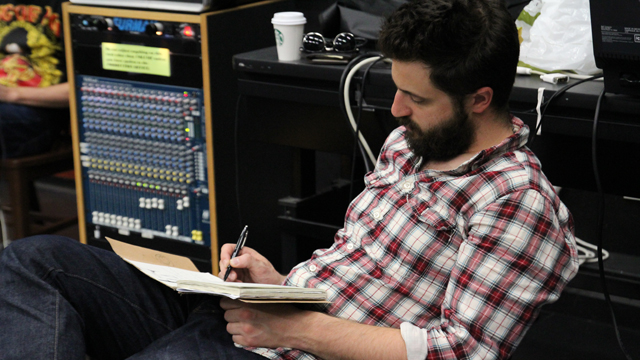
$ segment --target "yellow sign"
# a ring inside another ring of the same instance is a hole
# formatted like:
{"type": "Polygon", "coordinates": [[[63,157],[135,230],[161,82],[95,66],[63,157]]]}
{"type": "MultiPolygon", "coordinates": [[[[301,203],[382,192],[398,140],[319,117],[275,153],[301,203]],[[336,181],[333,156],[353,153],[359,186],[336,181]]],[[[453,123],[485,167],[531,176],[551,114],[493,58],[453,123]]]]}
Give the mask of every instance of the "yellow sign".
{"type": "Polygon", "coordinates": [[[165,48],[159,48],[136,45],[109,43],[102,43],[102,59],[103,69],[127,72],[131,72],[155,75],[170,77],[171,75],[169,50],[165,48]]]}

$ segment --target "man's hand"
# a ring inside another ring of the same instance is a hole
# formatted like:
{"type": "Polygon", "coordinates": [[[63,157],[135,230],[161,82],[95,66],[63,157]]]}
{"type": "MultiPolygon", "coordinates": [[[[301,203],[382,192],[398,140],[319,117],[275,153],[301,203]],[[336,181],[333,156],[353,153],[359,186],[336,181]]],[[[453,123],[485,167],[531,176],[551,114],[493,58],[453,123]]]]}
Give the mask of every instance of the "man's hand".
{"type": "Polygon", "coordinates": [[[226,311],[224,317],[227,322],[227,330],[232,336],[234,342],[243,346],[276,348],[281,347],[299,349],[316,355],[324,359],[349,359],[353,360],[406,359],[407,351],[399,329],[386,328],[360,324],[352,321],[337,318],[324,313],[302,310],[286,304],[250,304],[226,298],[222,298],[219,305],[226,311]]]}
{"type": "Polygon", "coordinates": [[[286,304],[250,304],[235,300],[224,298],[219,303],[225,311],[224,317],[227,322],[227,332],[231,334],[234,342],[244,346],[277,348],[278,347],[294,347],[291,335],[301,332],[297,328],[302,326],[306,312],[286,304]]]}
{"type": "Polygon", "coordinates": [[[233,259],[230,258],[232,253],[235,248],[235,244],[224,244],[221,249],[220,260],[219,264],[220,268],[219,277],[223,279],[231,260],[232,269],[227,281],[236,282],[258,283],[265,284],[274,284],[279,285],[283,282],[285,277],[277,272],[271,263],[263,256],[249,247],[243,247],[239,255],[233,259]]]}

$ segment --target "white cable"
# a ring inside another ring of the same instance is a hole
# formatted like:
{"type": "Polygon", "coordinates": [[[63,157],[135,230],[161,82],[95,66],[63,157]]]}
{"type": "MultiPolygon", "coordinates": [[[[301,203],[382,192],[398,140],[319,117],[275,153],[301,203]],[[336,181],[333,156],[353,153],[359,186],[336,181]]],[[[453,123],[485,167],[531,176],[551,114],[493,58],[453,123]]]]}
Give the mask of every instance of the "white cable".
{"type": "MultiPolygon", "coordinates": [[[[597,250],[597,246],[589,243],[576,237],[577,249],[579,253],[578,255],[580,264],[581,265],[586,262],[587,263],[597,262],[597,253],[591,250],[597,250]]],[[[609,252],[603,249],[603,259],[607,259],[609,256],[609,252]]]]}
{"type": "MultiPolygon", "coordinates": [[[[583,251],[586,255],[584,257],[584,262],[597,262],[597,257],[596,253],[590,250],[597,250],[597,246],[589,243],[576,237],[577,246],[579,250],[583,251]]],[[[606,260],[609,256],[609,252],[603,249],[602,250],[603,256],[603,260],[606,260]]]]}
{"type": "MultiPolygon", "coordinates": [[[[568,73],[562,73],[573,79],[582,80],[590,78],[596,75],[598,74],[590,75],[583,75],[568,73]]],[[[593,79],[593,81],[602,81],[605,79],[603,78],[596,78],[598,79],[593,79]]]]}
{"type": "Polygon", "coordinates": [[[537,71],[530,68],[518,66],[517,69],[517,74],[524,75],[529,75],[533,74],[540,75],[546,74],[543,72],[537,71]]]}
{"type": "MultiPolygon", "coordinates": [[[[543,75],[547,74],[547,73],[531,69],[526,67],[518,66],[517,69],[516,73],[520,75],[543,75]]],[[[560,72],[559,74],[565,75],[573,79],[581,80],[589,78],[597,74],[589,75],[581,75],[573,73],[567,72],[560,72]]],[[[603,81],[603,77],[598,79],[593,79],[596,80],[603,81]]]]}
{"type": "Polygon", "coordinates": [[[544,98],[544,91],[545,89],[546,88],[542,87],[538,89],[538,92],[536,110],[537,114],[536,127],[537,130],[536,135],[541,135],[541,128],[540,124],[542,117],[541,105],[542,105],[544,98]]]}
{"type": "MultiPolygon", "coordinates": [[[[357,71],[363,66],[372,62],[379,60],[382,56],[376,56],[369,58],[365,59],[360,62],[353,67],[348,74],[345,81],[344,93],[343,94],[345,107],[349,121],[354,131],[357,131],[357,125],[352,112],[350,104],[350,92],[349,94],[350,84],[351,80],[357,71]]],[[[360,131],[358,135],[359,140],[366,152],[369,157],[372,164],[376,165],[376,158],[372,152],[366,140],[360,131]]]]}
{"type": "Polygon", "coordinates": [[[10,241],[8,235],[8,233],[5,218],[4,213],[5,212],[0,209],[0,225],[3,242],[3,249],[7,247],[9,245],[10,241]]]}
{"type": "Polygon", "coordinates": [[[579,245],[577,245],[578,255],[579,264],[581,265],[588,261],[588,260],[592,259],[596,257],[596,253],[593,252],[579,245]]]}

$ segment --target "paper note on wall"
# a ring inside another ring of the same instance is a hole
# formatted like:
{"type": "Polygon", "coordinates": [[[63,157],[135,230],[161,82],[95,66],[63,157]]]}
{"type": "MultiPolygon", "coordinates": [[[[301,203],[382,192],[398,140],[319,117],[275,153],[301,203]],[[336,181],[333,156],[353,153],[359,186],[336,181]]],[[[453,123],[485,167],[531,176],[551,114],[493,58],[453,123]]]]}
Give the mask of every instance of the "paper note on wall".
{"type": "Polygon", "coordinates": [[[126,44],[108,43],[102,43],[102,59],[103,69],[109,70],[147,74],[170,77],[171,74],[169,49],[126,44]]]}

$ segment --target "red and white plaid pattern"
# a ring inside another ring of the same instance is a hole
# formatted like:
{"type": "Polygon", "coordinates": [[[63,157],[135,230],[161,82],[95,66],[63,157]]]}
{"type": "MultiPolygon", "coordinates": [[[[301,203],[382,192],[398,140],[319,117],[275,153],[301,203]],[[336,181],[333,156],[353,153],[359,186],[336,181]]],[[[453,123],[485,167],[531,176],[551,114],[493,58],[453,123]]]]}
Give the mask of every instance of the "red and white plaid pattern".
{"type": "MultiPolygon", "coordinates": [[[[507,359],[536,317],[541,306],[556,300],[566,284],[577,272],[578,264],[571,216],[542,172],[537,157],[525,147],[529,131],[521,121],[513,117],[514,134],[498,146],[483,151],[453,171],[420,171],[420,161],[407,148],[403,127],[396,129],[387,140],[374,171],[366,176],[366,188],[352,203],[347,213],[344,228],[337,233],[333,247],[316,251],[310,260],[300,264],[291,271],[285,285],[327,289],[331,303],[322,310],[332,315],[366,324],[398,328],[404,321],[427,331],[428,359],[507,359]]],[[[270,358],[295,359],[317,359],[312,355],[293,349],[261,349],[254,351],[270,358]]]]}

